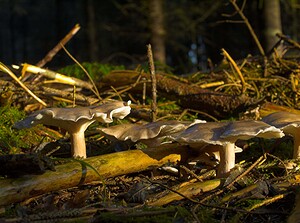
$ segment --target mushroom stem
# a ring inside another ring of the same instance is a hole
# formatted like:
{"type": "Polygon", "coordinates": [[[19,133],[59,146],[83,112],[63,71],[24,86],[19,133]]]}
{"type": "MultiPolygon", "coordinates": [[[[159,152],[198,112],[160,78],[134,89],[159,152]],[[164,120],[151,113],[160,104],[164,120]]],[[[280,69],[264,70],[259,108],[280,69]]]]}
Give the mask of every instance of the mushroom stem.
{"type": "Polygon", "coordinates": [[[226,143],[223,148],[223,149],[220,150],[220,161],[217,172],[217,177],[227,177],[230,171],[235,165],[235,152],[234,147],[235,149],[235,144],[233,143],[226,143]]]}
{"type": "Polygon", "coordinates": [[[74,158],[76,157],[85,158],[87,157],[86,152],[86,147],[84,131],[78,131],[80,132],[70,133],[71,147],[72,154],[74,158]]]}
{"type": "Polygon", "coordinates": [[[293,135],[294,147],[293,155],[293,159],[299,159],[300,157],[300,129],[297,129],[293,135]]]}

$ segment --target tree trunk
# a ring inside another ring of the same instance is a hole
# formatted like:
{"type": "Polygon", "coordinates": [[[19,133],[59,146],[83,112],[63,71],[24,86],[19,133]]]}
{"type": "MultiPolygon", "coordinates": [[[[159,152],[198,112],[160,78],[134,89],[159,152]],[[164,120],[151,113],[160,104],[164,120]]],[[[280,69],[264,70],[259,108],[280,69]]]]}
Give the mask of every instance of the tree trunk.
{"type": "Polygon", "coordinates": [[[97,61],[98,57],[98,45],[96,27],[96,21],[95,16],[94,1],[92,0],[88,0],[86,4],[87,4],[88,23],[88,29],[89,47],[89,54],[91,61],[97,61]]]}
{"type": "Polygon", "coordinates": [[[264,47],[266,52],[269,52],[279,40],[276,36],[276,33],[282,33],[281,17],[280,6],[280,0],[264,0],[263,16],[265,29],[264,32],[264,37],[265,45],[264,47]]]}
{"type": "Polygon", "coordinates": [[[149,0],[149,16],[151,35],[151,43],[153,50],[153,54],[155,62],[156,61],[158,61],[164,64],[166,63],[165,41],[164,17],[163,12],[163,0],[149,0]]]}

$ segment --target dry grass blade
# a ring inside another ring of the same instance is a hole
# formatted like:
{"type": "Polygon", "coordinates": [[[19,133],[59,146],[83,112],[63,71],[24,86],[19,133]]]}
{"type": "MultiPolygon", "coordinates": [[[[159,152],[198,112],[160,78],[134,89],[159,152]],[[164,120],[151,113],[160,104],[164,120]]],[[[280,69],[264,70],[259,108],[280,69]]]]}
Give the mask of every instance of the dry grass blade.
{"type": "Polygon", "coordinates": [[[97,85],[96,87],[95,83],[85,68],[74,58],[66,48],[62,45],[61,45],[64,50],[71,59],[82,69],[87,76],[91,82],[93,86],[94,90],[92,89],[93,92],[98,98],[100,100],[102,99],[98,90],[97,85]]]}
{"type": "Polygon", "coordinates": [[[239,77],[241,81],[242,87],[242,92],[243,94],[246,90],[246,83],[244,78],[240,70],[235,62],[227,52],[225,49],[222,49],[222,52],[224,56],[228,59],[233,66],[239,77]]]}
{"type": "Polygon", "coordinates": [[[36,100],[44,106],[47,106],[47,104],[33,93],[31,90],[26,87],[26,85],[22,84],[24,83],[20,81],[12,71],[1,62],[0,63],[0,69],[10,75],[22,88],[36,100]]]}
{"type": "Polygon", "coordinates": [[[60,51],[62,45],[65,45],[80,29],[80,25],[78,24],[76,24],[66,36],[50,51],[48,53],[43,59],[36,64],[36,66],[41,67],[43,67],[47,62],[51,61],[54,56],[60,51]]]}

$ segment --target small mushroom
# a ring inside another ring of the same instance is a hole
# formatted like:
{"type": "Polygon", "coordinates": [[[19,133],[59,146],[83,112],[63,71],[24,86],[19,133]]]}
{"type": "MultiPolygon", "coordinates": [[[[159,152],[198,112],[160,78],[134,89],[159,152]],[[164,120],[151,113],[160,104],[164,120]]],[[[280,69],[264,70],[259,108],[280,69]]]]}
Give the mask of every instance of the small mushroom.
{"type": "Polygon", "coordinates": [[[34,126],[38,124],[42,124],[46,125],[55,126],[62,128],[69,132],[71,141],[72,155],[75,157],[79,157],[86,158],[86,147],[84,133],[88,126],[97,120],[102,123],[111,123],[114,117],[122,119],[123,118],[130,113],[130,100],[126,103],[119,101],[113,101],[97,106],[82,107],[68,108],[48,108],[37,111],[33,113],[24,119],[14,124],[14,128],[18,129],[29,128],[34,126]]]}
{"type": "Polygon", "coordinates": [[[171,142],[179,133],[187,128],[192,125],[201,122],[205,122],[200,120],[195,120],[194,122],[186,121],[169,120],[167,121],[160,121],[152,122],[145,124],[125,124],[113,126],[106,128],[99,128],[100,132],[110,139],[114,141],[118,140],[121,141],[129,141],[134,143],[138,142],[142,142],[149,147],[156,147],[162,144],[162,143],[171,142]]]}
{"type": "Polygon", "coordinates": [[[235,164],[235,155],[232,156],[231,152],[234,151],[234,147],[228,147],[232,145],[225,142],[220,138],[222,134],[225,130],[227,123],[223,122],[209,122],[207,123],[202,123],[196,124],[188,128],[176,137],[175,141],[179,142],[180,144],[184,144],[189,145],[190,148],[197,150],[197,152],[202,151],[210,155],[215,154],[217,150],[220,160],[219,166],[217,174],[219,178],[224,172],[228,172],[235,164]],[[212,147],[214,151],[209,151],[212,147]],[[230,157],[226,156],[230,152],[230,157]]]}
{"type": "Polygon", "coordinates": [[[214,149],[219,148],[220,161],[217,173],[217,177],[222,177],[227,176],[230,171],[235,165],[235,148],[236,150],[235,142],[239,139],[243,140],[247,140],[254,137],[273,138],[278,138],[284,135],[281,130],[267,124],[263,122],[250,120],[243,120],[245,121],[223,122],[216,122],[204,123],[196,124],[188,128],[179,135],[176,139],[179,143],[188,144],[192,148],[199,149],[204,151],[208,145],[215,145],[214,149]]]}
{"type": "MultiPolygon", "coordinates": [[[[237,140],[248,140],[252,138],[257,137],[268,139],[275,138],[280,138],[284,136],[284,133],[279,129],[273,126],[267,124],[261,121],[249,120],[243,120],[241,121],[235,121],[231,122],[226,126],[226,130],[222,133],[221,138],[223,140],[228,142],[225,150],[224,150],[226,158],[234,160],[234,158],[232,154],[235,154],[232,152],[231,146],[234,145],[237,140]]],[[[225,172],[221,171],[222,172],[226,174],[234,165],[234,163],[229,163],[229,165],[228,169],[224,169],[224,171],[225,172]]],[[[225,159],[225,167],[227,167],[227,164],[225,159]]]]}
{"type": "Polygon", "coordinates": [[[293,158],[295,159],[299,159],[300,157],[300,115],[288,112],[276,112],[262,118],[262,121],[270,125],[272,125],[276,127],[281,129],[285,134],[293,136],[294,142],[293,158]]]}

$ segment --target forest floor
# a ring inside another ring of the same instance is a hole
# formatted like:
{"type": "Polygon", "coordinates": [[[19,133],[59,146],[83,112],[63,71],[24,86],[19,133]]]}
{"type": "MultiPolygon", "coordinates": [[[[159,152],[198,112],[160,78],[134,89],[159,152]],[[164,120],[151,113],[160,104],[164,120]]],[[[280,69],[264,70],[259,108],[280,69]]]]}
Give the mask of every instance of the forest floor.
{"type": "Polygon", "coordinates": [[[275,111],[286,111],[300,115],[299,89],[300,85],[299,47],[290,44],[290,48],[282,55],[277,55],[276,50],[267,58],[250,56],[240,61],[234,61],[224,51],[224,62],[207,73],[199,72],[182,77],[157,70],[154,77],[150,75],[147,68],[138,67],[134,70],[127,70],[123,67],[93,63],[82,64],[89,76],[77,65],[66,67],[58,71],[42,70],[35,71],[34,66],[25,63],[19,70],[1,65],[0,94],[0,136],[1,140],[0,189],[0,222],[276,222],[297,222],[300,201],[298,191],[300,181],[299,160],[293,158],[293,139],[290,135],[279,139],[261,139],[239,140],[236,144],[244,151],[236,154],[236,165],[226,176],[216,177],[219,161],[210,154],[202,153],[193,154],[187,147],[183,149],[174,142],[170,142],[171,148],[147,146],[141,139],[131,142],[113,139],[101,134],[101,129],[105,127],[152,123],[158,120],[162,121],[173,120],[180,122],[193,122],[196,118],[210,122],[221,122],[250,119],[257,120],[275,111]],[[46,125],[38,125],[26,130],[17,130],[12,128],[14,124],[33,112],[48,107],[83,107],[100,104],[111,99],[125,101],[131,100],[131,113],[122,120],[115,120],[110,124],[93,123],[85,132],[87,159],[71,159],[69,136],[63,129],[46,125]],[[13,73],[19,73],[18,78],[13,78],[13,73]],[[106,167],[111,162],[115,165],[106,167]],[[19,82],[27,86],[27,90],[19,82]]]}

